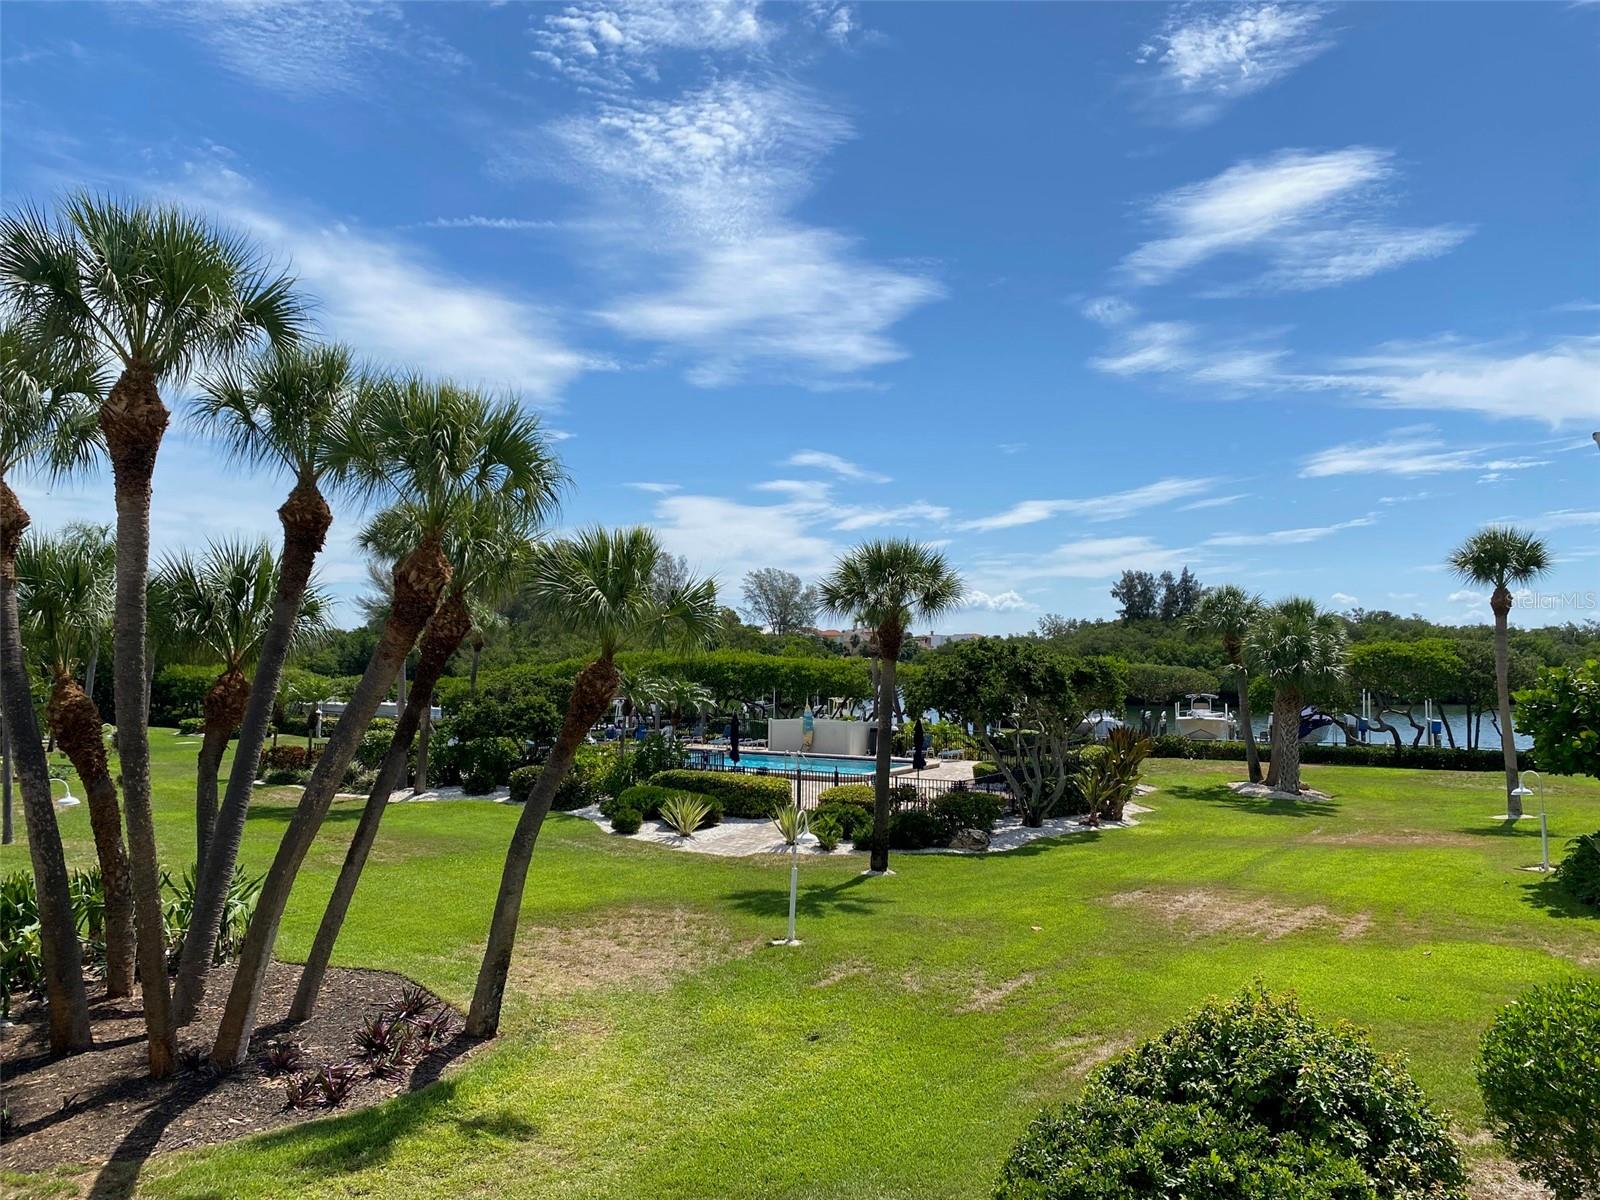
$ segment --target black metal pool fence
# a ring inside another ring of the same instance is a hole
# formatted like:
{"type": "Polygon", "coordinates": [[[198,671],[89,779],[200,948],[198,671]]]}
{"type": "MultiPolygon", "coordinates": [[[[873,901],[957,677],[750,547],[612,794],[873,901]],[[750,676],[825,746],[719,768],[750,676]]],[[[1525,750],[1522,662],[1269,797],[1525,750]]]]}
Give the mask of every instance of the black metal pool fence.
{"type": "MultiPolygon", "coordinates": [[[[902,771],[891,776],[891,786],[899,808],[927,808],[937,799],[952,792],[979,791],[1011,799],[1003,774],[996,772],[969,781],[926,777],[910,771],[902,771]]],[[[724,754],[693,756],[687,765],[694,769],[785,779],[795,788],[806,782],[818,783],[825,787],[857,783],[872,786],[873,775],[856,772],[845,772],[820,766],[790,769],[732,763],[724,754]]]]}

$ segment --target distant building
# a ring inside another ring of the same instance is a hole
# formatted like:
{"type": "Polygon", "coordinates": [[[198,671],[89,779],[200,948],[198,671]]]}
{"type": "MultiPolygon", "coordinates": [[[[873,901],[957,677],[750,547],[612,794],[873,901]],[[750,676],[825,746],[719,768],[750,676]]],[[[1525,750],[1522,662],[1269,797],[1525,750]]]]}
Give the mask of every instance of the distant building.
{"type": "Polygon", "coordinates": [[[977,633],[962,633],[946,634],[932,633],[926,640],[926,644],[929,648],[936,649],[948,643],[963,642],[977,640],[985,635],[977,633]]]}

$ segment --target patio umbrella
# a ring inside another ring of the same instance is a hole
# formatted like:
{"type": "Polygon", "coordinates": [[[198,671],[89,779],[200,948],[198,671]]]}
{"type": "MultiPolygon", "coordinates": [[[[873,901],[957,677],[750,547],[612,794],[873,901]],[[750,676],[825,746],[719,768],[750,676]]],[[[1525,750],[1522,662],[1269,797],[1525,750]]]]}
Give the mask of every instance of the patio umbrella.
{"type": "Polygon", "coordinates": [[[737,764],[740,756],[739,747],[739,722],[738,713],[733,713],[729,729],[729,750],[728,754],[730,761],[737,764]]]}
{"type": "Polygon", "coordinates": [[[926,759],[924,749],[924,731],[922,719],[919,715],[914,724],[913,735],[914,746],[913,753],[913,769],[919,772],[926,768],[926,759]]]}

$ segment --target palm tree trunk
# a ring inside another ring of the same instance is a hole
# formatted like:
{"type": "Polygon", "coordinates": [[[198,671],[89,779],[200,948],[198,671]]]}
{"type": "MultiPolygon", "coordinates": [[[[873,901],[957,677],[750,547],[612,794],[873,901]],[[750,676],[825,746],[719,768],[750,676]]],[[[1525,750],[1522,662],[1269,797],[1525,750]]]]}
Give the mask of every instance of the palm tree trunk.
{"type": "Polygon", "coordinates": [[[390,692],[398,672],[450,579],[450,568],[434,538],[428,538],[395,566],[394,599],[380,639],[366,669],[319,758],[266,876],[244,942],[211,1057],[216,1067],[231,1068],[244,1060],[278,930],[295,878],[359,744],[378,706],[390,692]]]}
{"type": "Polygon", "coordinates": [[[1249,693],[1249,678],[1241,672],[1239,694],[1239,719],[1244,738],[1248,778],[1251,783],[1260,783],[1262,776],[1258,746],[1254,735],[1249,693]]]}
{"type": "Polygon", "coordinates": [[[36,888],[49,1025],[49,1045],[52,1053],[71,1053],[91,1049],[93,1042],[65,861],[53,804],[47,763],[37,725],[21,643],[14,556],[30,519],[10,487],[0,478],[0,705],[4,706],[7,729],[11,735],[36,888]]]}
{"type": "Polygon", "coordinates": [[[100,422],[113,468],[116,511],[116,598],[113,645],[116,728],[135,902],[138,964],[148,1042],[150,1076],[158,1079],[171,1073],[175,1067],[167,978],[167,958],[160,889],[160,871],[151,800],[146,663],[146,616],[150,527],[151,478],[169,415],[157,392],[154,375],[141,365],[125,369],[101,406],[100,422]]]}
{"type": "Polygon", "coordinates": [[[231,667],[218,676],[203,699],[205,721],[197,766],[196,806],[197,876],[204,865],[218,812],[218,773],[232,732],[240,727],[252,686],[240,670],[231,667]]]}
{"type": "Polygon", "coordinates": [[[489,1038],[497,1032],[516,934],[523,892],[535,844],[557,788],[568,772],[587,731],[607,710],[621,680],[613,663],[602,658],[586,666],[575,681],[567,713],[553,749],[522,810],[510,840],[485,951],[466,1025],[469,1035],[489,1038]]]}
{"type": "Polygon", "coordinates": [[[104,933],[106,952],[106,993],[109,998],[131,997],[135,979],[135,922],[130,868],[123,842],[116,786],[109,772],[99,712],[92,699],[64,669],[55,674],[47,711],[49,725],[84,784],[93,835],[102,876],[105,908],[104,933]]]}
{"type": "Polygon", "coordinates": [[[302,973],[289,1014],[290,1022],[303,1022],[312,1016],[327,966],[392,792],[402,787],[410,747],[431,704],[432,693],[447,664],[471,627],[470,616],[458,596],[449,597],[430,621],[422,639],[420,660],[408,703],[400,716],[390,745],[371,790],[302,973]]]}
{"type": "Polygon", "coordinates": [[[97,635],[92,641],[89,654],[86,662],[83,689],[88,696],[92,699],[94,695],[94,689],[99,653],[99,639],[97,635]]]}
{"type": "Polygon", "coordinates": [[[874,872],[887,872],[889,862],[889,826],[891,817],[890,786],[892,723],[895,706],[896,647],[888,646],[890,639],[881,631],[879,637],[880,653],[879,690],[877,705],[878,735],[876,749],[874,785],[874,826],[870,852],[869,869],[874,872]]]}
{"type": "Polygon", "coordinates": [[[1505,585],[1501,583],[1490,598],[1495,621],[1494,653],[1499,721],[1506,784],[1508,816],[1520,818],[1523,812],[1521,797],[1513,794],[1518,785],[1518,771],[1514,728],[1512,723],[1509,684],[1509,640],[1508,617],[1512,604],[1512,597],[1505,585]]]}
{"type": "MultiPolygon", "coordinates": [[[[212,964],[256,775],[282,673],[313,566],[332,521],[331,510],[313,482],[301,480],[278,511],[285,538],[272,616],[261,646],[224,797],[213,823],[208,851],[197,872],[194,910],[180,958],[173,1004],[175,1026],[191,1022],[205,993],[205,983],[212,964]]],[[[308,750],[310,741],[312,715],[308,715],[308,750]]]]}
{"type": "Polygon", "coordinates": [[[1275,731],[1274,764],[1277,774],[1274,789],[1297,794],[1300,790],[1299,726],[1301,706],[1298,690],[1288,687],[1280,687],[1274,696],[1274,727],[1275,731]]]}
{"type": "Polygon", "coordinates": [[[4,704],[0,701],[0,806],[3,810],[3,829],[0,833],[0,844],[7,845],[13,844],[15,839],[13,817],[12,766],[10,729],[4,715],[4,704]]]}
{"type": "Polygon", "coordinates": [[[427,784],[433,722],[431,712],[432,687],[430,687],[419,717],[419,728],[417,738],[417,752],[414,776],[412,783],[413,791],[419,793],[427,790],[427,784]]]}
{"type": "Polygon", "coordinates": [[[469,696],[476,696],[480,660],[483,647],[483,640],[481,636],[476,636],[473,640],[469,673],[469,696]]]}

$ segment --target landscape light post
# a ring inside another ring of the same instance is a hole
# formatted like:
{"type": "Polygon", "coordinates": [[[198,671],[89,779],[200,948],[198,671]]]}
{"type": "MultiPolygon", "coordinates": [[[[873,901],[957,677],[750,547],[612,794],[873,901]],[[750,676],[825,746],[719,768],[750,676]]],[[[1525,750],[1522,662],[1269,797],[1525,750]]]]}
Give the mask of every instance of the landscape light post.
{"type": "Polygon", "coordinates": [[[1540,806],[1541,872],[1548,873],[1551,869],[1550,864],[1548,840],[1548,828],[1542,777],[1537,770],[1530,770],[1519,774],[1518,787],[1511,793],[1524,798],[1535,794],[1528,787],[1526,782],[1529,776],[1536,778],[1539,784],[1538,791],[1540,806]]]}

